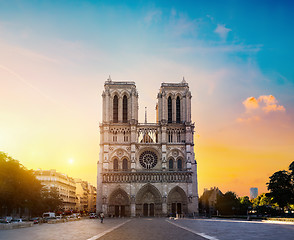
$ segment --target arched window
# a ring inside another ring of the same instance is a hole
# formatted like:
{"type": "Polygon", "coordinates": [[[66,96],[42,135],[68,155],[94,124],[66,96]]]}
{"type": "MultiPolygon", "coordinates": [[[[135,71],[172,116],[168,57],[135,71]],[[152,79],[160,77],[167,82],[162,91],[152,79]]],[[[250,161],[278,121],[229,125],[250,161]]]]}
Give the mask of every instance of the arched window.
{"type": "Polygon", "coordinates": [[[123,167],[122,165],[123,169],[124,170],[128,170],[128,160],[127,159],[123,159],[123,167]]]}
{"type": "Polygon", "coordinates": [[[176,122],[179,123],[181,122],[180,106],[180,98],[179,95],[176,99],[176,122]]]}
{"type": "Polygon", "coordinates": [[[169,162],[169,169],[170,171],[173,170],[173,159],[170,159],[169,162]]]}
{"type": "Polygon", "coordinates": [[[116,123],[118,122],[118,98],[116,94],[113,99],[113,122],[116,123]]]}
{"type": "Polygon", "coordinates": [[[172,123],[172,100],[170,95],[168,98],[168,123],[172,123]]]}
{"type": "Polygon", "coordinates": [[[178,171],[182,171],[182,159],[178,159],[177,161],[177,165],[178,171]]]}
{"type": "Polygon", "coordinates": [[[113,163],[113,167],[114,171],[117,171],[118,169],[118,159],[114,159],[113,163]]]}
{"type": "Polygon", "coordinates": [[[128,119],[128,102],[127,97],[128,96],[124,95],[123,100],[123,123],[127,123],[128,119]]]}

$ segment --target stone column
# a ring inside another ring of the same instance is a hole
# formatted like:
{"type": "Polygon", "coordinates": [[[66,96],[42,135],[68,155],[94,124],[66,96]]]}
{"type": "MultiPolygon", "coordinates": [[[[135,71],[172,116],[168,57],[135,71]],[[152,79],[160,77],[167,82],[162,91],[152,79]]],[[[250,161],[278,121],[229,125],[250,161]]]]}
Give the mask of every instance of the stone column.
{"type": "Polygon", "coordinates": [[[110,104],[110,96],[109,91],[106,91],[105,102],[105,121],[108,122],[113,118],[111,116],[110,118],[110,114],[112,116],[113,113],[109,111],[111,111],[111,106],[109,106],[113,104],[110,104]]]}
{"type": "Polygon", "coordinates": [[[166,92],[162,93],[162,120],[166,120],[167,122],[167,102],[166,93],[164,93],[166,92]]]}

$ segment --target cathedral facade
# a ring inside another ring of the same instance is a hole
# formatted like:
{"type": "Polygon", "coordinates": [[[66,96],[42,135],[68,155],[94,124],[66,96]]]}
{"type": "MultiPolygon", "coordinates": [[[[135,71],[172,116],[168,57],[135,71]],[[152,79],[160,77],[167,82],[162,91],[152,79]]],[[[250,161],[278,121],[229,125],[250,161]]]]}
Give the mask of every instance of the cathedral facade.
{"type": "Polygon", "coordinates": [[[103,104],[102,123],[100,123],[100,151],[97,169],[97,213],[102,211],[107,216],[166,216],[172,214],[193,214],[198,212],[197,165],[194,153],[194,125],[191,121],[191,93],[185,80],[179,83],[162,83],[157,97],[156,112],[156,123],[138,123],[138,94],[135,83],[130,81],[113,81],[109,79],[105,82],[102,96],[103,104]]]}

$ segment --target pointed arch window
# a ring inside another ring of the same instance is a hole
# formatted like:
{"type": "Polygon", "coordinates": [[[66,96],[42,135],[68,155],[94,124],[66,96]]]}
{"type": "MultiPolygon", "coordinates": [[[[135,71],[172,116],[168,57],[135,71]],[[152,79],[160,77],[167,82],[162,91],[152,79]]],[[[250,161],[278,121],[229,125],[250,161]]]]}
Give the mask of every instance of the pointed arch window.
{"type": "Polygon", "coordinates": [[[114,171],[118,171],[118,159],[114,159],[113,163],[113,167],[114,171]]]}
{"type": "Polygon", "coordinates": [[[172,100],[170,95],[168,98],[168,123],[172,123],[172,100]]]}
{"type": "Polygon", "coordinates": [[[170,171],[173,170],[173,159],[170,159],[169,162],[169,169],[170,171]]]}
{"type": "Polygon", "coordinates": [[[176,122],[179,123],[181,122],[181,118],[180,107],[180,99],[179,95],[176,99],[176,122]]]}
{"type": "Polygon", "coordinates": [[[177,161],[177,165],[178,171],[182,171],[182,159],[178,159],[177,161]]]}
{"type": "Polygon", "coordinates": [[[123,169],[124,171],[128,170],[128,161],[125,157],[125,159],[123,159],[123,169]]]}
{"type": "Polygon", "coordinates": [[[126,95],[124,95],[123,100],[123,123],[127,123],[128,119],[128,100],[126,95]]]}
{"type": "Polygon", "coordinates": [[[118,98],[116,94],[113,99],[113,122],[116,123],[118,122],[118,98]]]}

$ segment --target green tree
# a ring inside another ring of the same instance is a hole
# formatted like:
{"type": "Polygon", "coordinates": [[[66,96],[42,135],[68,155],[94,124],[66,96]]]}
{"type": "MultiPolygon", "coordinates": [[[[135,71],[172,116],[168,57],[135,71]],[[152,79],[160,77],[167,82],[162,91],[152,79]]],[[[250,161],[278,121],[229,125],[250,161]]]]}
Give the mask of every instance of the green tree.
{"type": "Polygon", "coordinates": [[[243,196],[245,197],[240,197],[238,198],[239,202],[239,207],[238,211],[239,209],[238,213],[241,215],[246,215],[248,210],[248,209],[252,207],[252,202],[250,201],[248,196],[243,196]]]}
{"type": "Polygon", "coordinates": [[[292,203],[293,203],[293,185],[291,175],[287,171],[283,170],[284,171],[279,171],[274,173],[270,178],[270,180],[268,184],[267,182],[268,188],[270,192],[267,196],[272,198],[272,202],[278,204],[280,208],[283,208],[288,205],[292,203]]]}

